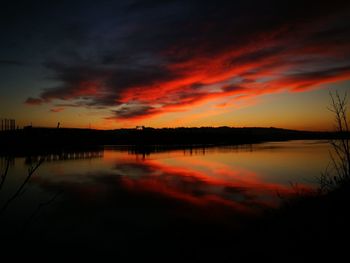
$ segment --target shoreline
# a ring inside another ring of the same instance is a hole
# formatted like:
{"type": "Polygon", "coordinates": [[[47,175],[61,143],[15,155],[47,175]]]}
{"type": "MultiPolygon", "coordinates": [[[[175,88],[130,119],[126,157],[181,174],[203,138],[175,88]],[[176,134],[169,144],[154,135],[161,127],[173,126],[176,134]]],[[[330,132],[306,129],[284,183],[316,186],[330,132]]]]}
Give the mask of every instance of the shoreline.
{"type": "Polygon", "coordinates": [[[227,127],[213,128],[203,127],[201,128],[176,128],[172,129],[166,128],[159,129],[149,128],[144,128],[143,130],[133,129],[105,130],[74,129],[34,128],[0,132],[0,156],[11,155],[26,155],[34,153],[38,154],[67,152],[100,151],[109,146],[118,147],[126,147],[137,153],[144,154],[175,149],[204,148],[219,146],[229,146],[248,145],[267,142],[277,142],[293,140],[326,140],[344,138],[345,135],[334,132],[319,132],[288,130],[277,128],[231,128],[227,127]]]}
{"type": "Polygon", "coordinates": [[[336,132],[306,131],[290,130],[286,129],[269,127],[271,128],[256,127],[242,128],[221,127],[215,128],[210,127],[190,128],[165,128],[157,129],[153,128],[133,129],[103,130],[60,128],[38,128],[30,127],[30,128],[7,131],[0,131],[0,147],[42,146],[47,147],[60,146],[123,145],[203,145],[237,144],[254,143],[264,141],[280,141],[300,139],[335,139],[345,136],[336,132]]]}

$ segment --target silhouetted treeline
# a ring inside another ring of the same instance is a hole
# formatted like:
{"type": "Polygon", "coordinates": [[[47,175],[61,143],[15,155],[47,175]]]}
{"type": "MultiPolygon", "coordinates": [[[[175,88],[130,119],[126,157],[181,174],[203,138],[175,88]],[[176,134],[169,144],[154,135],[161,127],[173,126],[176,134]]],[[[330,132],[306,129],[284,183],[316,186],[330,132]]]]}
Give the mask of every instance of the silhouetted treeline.
{"type": "Polygon", "coordinates": [[[256,143],[266,141],[278,141],[300,139],[327,139],[336,138],[340,136],[339,134],[330,132],[320,132],[300,131],[275,128],[236,128],[224,127],[214,128],[210,127],[192,128],[165,128],[157,129],[153,128],[133,129],[101,130],[84,129],[62,128],[58,129],[48,128],[33,128],[35,127],[21,130],[7,131],[0,132],[0,152],[23,151],[37,149],[61,149],[63,148],[67,150],[72,148],[89,149],[104,145],[133,145],[139,147],[146,147],[152,145],[167,145],[171,146],[194,145],[227,145],[256,143]]]}

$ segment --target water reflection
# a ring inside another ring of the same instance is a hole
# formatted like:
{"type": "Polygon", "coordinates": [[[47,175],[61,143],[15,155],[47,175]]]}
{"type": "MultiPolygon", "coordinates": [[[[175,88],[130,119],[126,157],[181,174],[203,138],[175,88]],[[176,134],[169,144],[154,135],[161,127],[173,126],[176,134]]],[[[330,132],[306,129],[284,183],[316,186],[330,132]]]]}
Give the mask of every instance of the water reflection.
{"type": "MultiPolygon", "coordinates": [[[[102,152],[66,153],[60,156],[52,154],[43,157],[45,161],[27,183],[25,192],[21,194],[6,212],[7,229],[26,229],[25,240],[30,241],[40,233],[40,239],[48,242],[85,247],[94,246],[105,249],[113,249],[116,243],[125,248],[137,240],[147,240],[150,236],[155,237],[160,242],[165,235],[188,232],[199,231],[202,226],[215,225],[215,231],[219,228],[238,228],[247,220],[266,208],[278,205],[281,196],[289,196],[294,194],[294,190],[290,187],[290,182],[298,182],[302,188],[308,190],[314,187],[311,179],[322,171],[328,160],[328,145],[324,142],[284,142],[235,147],[196,148],[166,151],[160,149],[146,153],[125,147],[109,147],[102,152]]],[[[1,202],[16,191],[26,177],[26,169],[44,156],[30,156],[26,158],[18,158],[12,159],[6,183],[0,193],[1,202]]],[[[2,170],[6,168],[6,163],[3,159],[1,163],[2,170]]]]}

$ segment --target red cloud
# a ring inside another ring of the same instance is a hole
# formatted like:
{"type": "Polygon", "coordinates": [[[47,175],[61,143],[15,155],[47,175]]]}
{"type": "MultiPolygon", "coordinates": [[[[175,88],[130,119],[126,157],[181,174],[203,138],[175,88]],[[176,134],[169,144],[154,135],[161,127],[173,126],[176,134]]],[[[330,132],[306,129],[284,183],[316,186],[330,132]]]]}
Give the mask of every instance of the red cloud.
{"type": "MultiPolygon", "coordinates": [[[[144,119],[169,112],[185,110],[192,106],[228,97],[228,103],[234,103],[235,98],[239,99],[283,91],[300,92],[317,88],[323,84],[350,79],[350,47],[346,30],[331,28],[323,22],[322,16],[307,24],[295,21],[276,27],[268,27],[265,31],[253,30],[252,32],[238,31],[236,38],[228,34],[229,30],[223,29],[227,34],[217,34],[217,24],[201,25],[199,38],[182,39],[169,45],[163,46],[159,53],[153,52],[150,65],[136,64],[126,64],[106,65],[102,63],[81,63],[76,64],[58,63],[51,63],[46,66],[55,73],[61,85],[43,91],[39,98],[28,98],[26,103],[36,105],[58,99],[68,101],[65,105],[103,109],[113,107],[112,116],[107,116],[106,119],[144,119]]],[[[328,16],[330,24],[335,17],[328,16]]]]}
{"type": "Polygon", "coordinates": [[[25,103],[29,105],[40,105],[44,102],[43,101],[42,99],[29,97],[29,98],[26,99],[25,103]]]}
{"type": "Polygon", "coordinates": [[[50,109],[50,112],[56,113],[61,112],[65,109],[62,107],[56,107],[58,108],[54,108],[50,109]]]}

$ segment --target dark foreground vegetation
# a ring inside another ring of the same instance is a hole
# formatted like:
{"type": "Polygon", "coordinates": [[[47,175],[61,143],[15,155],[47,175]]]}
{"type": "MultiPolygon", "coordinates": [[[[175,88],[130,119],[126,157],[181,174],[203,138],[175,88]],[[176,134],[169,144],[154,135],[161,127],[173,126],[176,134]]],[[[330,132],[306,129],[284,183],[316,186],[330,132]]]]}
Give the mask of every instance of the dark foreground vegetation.
{"type": "Polygon", "coordinates": [[[256,222],[257,229],[256,236],[262,245],[265,258],[269,257],[268,252],[271,258],[279,257],[284,262],[307,262],[341,262],[349,258],[348,240],[350,233],[350,210],[349,206],[350,202],[350,183],[343,183],[327,193],[317,192],[309,195],[303,194],[296,198],[291,200],[285,200],[282,206],[278,209],[273,210],[266,214],[256,222]]]}
{"type": "Polygon", "coordinates": [[[95,148],[104,145],[133,145],[142,150],[146,150],[156,145],[171,147],[175,147],[193,145],[225,145],[248,144],[269,141],[276,141],[302,139],[324,139],[339,138],[341,134],[330,132],[319,132],[301,131],[273,128],[234,128],[226,127],[212,128],[208,127],[196,128],[176,128],[172,129],[168,128],[156,129],[152,128],[134,129],[102,130],[78,129],[71,129],[35,128],[30,127],[22,130],[6,131],[0,133],[0,152],[7,153],[30,152],[43,150],[47,149],[51,151],[54,149],[80,149],[85,150],[91,148],[95,148]]]}

